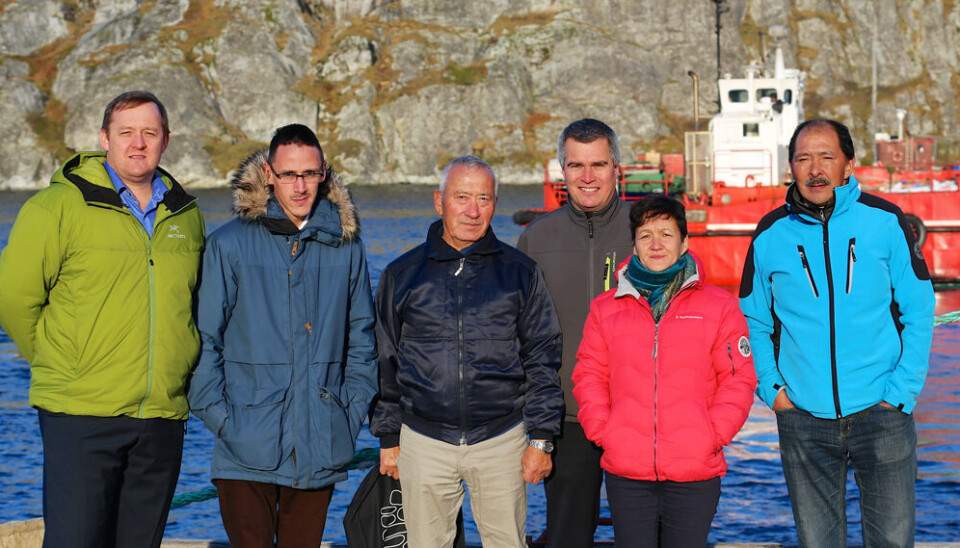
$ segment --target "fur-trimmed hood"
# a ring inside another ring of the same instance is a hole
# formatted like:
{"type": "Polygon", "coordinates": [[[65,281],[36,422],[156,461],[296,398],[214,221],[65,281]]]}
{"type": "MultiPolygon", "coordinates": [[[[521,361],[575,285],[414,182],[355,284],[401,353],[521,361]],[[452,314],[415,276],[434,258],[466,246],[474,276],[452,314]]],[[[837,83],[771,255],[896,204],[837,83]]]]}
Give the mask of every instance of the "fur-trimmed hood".
{"type": "MultiPolygon", "coordinates": [[[[267,184],[267,180],[264,169],[268,156],[268,150],[264,149],[252,154],[243,160],[229,181],[233,191],[233,211],[244,221],[256,221],[268,212],[268,203],[272,197],[272,192],[267,184]]],[[[328,165],[325,179],[318,188],[317,201],[327,199],[339,213],[342,240],[351,241],[359,238],[360,226],[356,208],[340,176],[328,165]]]]}

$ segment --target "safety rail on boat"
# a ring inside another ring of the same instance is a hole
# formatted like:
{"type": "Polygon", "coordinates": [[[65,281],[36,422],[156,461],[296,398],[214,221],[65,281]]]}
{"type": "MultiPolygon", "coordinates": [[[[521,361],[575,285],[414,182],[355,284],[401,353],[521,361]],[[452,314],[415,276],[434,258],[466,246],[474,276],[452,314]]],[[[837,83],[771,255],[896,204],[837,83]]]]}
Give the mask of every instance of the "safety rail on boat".
{"type": "Polygon", "coordinates": [[[868,191],[879,191],[891,193],[929,192],[948,192],[960,190],[960,169],[891,170],[883,166],[857,166],[855,170],[855,176],[862,189],[868,191]]]}

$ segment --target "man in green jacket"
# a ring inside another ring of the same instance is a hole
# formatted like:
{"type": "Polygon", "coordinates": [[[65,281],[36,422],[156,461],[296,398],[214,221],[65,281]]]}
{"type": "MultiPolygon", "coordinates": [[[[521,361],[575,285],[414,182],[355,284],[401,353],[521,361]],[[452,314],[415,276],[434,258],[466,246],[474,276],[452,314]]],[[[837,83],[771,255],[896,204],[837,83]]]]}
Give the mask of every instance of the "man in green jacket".
{"type": "Polygon", "coordinates": [[[104,152],[75,153],[51,178],[51,185],[30,198],[21,210],[0,258],[0,322],[31,366],[30,404],[38,410],[44,453],[44,547],[159,547],[179,471],[188,409],[184,384],[198,353],[199,341],[192,314],[192,297],[206,230],[196,201],[158,164],[170,138],[166,109],[152,92],[135,91],[121,94],[106,106],[99,138],[104,152]]]}

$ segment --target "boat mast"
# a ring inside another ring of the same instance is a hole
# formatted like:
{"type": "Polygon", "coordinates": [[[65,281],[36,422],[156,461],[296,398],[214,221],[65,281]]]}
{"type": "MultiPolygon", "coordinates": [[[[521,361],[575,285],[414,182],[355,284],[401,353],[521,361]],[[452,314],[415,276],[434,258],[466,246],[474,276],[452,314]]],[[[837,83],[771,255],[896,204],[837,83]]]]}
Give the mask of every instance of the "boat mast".
{"type": "MultiPolygon", "coordinates": [[[[716,19],[715,23],[716,43],[717,67],[717,83],[719,84],[721,77],[721,46],[720,39],[722,26],[721,23],[721,18],[722,14],[730,10],[726,5],[727,0],[711,0],[715,5],[715,15],[716,19]]],[[[718,92],[717,105],[718,110],[720,112],[721,104],[718,92]]]]}

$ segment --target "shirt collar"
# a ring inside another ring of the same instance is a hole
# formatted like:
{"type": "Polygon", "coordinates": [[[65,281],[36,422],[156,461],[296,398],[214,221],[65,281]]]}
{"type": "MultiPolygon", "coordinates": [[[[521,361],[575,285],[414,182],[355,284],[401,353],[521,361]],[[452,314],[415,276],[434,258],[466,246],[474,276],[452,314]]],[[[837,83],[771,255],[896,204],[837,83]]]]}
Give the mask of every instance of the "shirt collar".
{"type": "MultiPolygon", "coordinates": [[[[155,170],[151,185],[152,193],[151,202],[158,203],[162,201],[168,189],[156,171],[155,170]]],[[[125,192],[129,192],[129,189],[112,167],[105,160],[104,166],[117,193],[121,195],[125,192]]]]}

